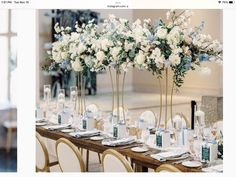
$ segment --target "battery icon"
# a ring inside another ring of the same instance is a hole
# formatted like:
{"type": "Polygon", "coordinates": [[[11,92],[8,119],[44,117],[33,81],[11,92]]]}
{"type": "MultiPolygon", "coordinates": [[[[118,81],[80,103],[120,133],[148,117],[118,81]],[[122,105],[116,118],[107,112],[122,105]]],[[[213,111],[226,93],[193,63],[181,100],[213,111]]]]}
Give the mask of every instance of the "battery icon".
{"type": "Polygon", "coordinates": [[[234,4],[234,1],[229,1],[229,4],[234,4]]]}

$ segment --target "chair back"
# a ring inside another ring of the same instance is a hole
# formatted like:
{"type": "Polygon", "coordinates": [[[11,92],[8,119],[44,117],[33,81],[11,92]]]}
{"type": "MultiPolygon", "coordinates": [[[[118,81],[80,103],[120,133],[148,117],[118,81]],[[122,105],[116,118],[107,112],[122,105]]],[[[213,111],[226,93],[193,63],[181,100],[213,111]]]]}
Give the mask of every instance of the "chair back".
{"type": "Polygon", "coordinates": [[[87,106],[86,107],[86,111],[90,111],[94,117],[100,116],[99,115],[99,106],[95,104],[91,104],[87,106]]]}
{"type": "Polygon", "coordinates": [[[172,165],[168,164],[165,164],[161,165],[154,171],[159,172],[181,172],[179,169],[172,165]]]}
{"type": "Polygon", "coordinates": [[[177,113],[173,118],[173,125],[172,127],[171,119],[168,120],[167,124],[167,128],[170,129],[176,126],[178,127],[178,122],[181,122],[181,127],[184,128],[190,128],[190,124],[186,116],[182,113],[177,113]]]}
{"type": "Polygon", "coordinates": [[[60,168],[62,172],[84,172],[85,170],[85,166],[80,152],[78,148],[72,143],[68,140],[64,138],[60,138],[56,143],[56,152],[60,168]]]}
{"type": "Polygon", "coordinates": [[[157,122],[156,117],[153,111],[149,110],[142,112],[140,116],[140,118],[144,120],[144,122],[145,122],[149,125],[147,126],[153,128],[157,126],[156,125],[157,122]]]}
{"type": "Polygon", "coordinates": [[[102,161],[103,171],[106,172],[133,172],[133,170],[130,164],[125,158],[123,155],[116,151],[112,149],[107,149],[109,150],[104,151],[102,155],[102,161]]]}
{"type": "Polygon", "coordinates": [[[37,132],[36,133],[36,171],[49,171],[49,166],[48,168],[49,162],[49,158],[47,149],[44,143],[43,143],[41,135],[37,132]]]}
{"type": "MultiPolygon", "coordinates": [[[[124,119],[124,116],[127,117],[128,111],[127,109],[124,109],[124,112],[123,112],[123,107],[119,107],[119,116],[120,116],[120,118],[121,120],[124,119]],[[125,114],[125,115],[124,115],[125,114]]],[[[117,116],[117,108],[114,108],[114,110],[113,110],[113,115],[116,115],[117,116]]]]}

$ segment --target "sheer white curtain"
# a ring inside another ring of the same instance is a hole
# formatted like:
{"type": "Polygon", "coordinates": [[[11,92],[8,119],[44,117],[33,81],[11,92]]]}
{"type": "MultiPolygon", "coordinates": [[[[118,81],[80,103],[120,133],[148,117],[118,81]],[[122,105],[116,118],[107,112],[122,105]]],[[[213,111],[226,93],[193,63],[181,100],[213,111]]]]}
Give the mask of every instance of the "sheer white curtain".
{"type": "Polygon", "coordinates": [[[16,86],[17,80],[16,81],[17,72],[16,68],[17,64],[17,43],[16,22],[16,10],[2,9],[0,11],[0,23],[1,21],[0,28],[0,106],[2,105],[4,106],[9,104],[10,103],[14,105],[16,104],[16,94],[17,84],[16,86]]]}

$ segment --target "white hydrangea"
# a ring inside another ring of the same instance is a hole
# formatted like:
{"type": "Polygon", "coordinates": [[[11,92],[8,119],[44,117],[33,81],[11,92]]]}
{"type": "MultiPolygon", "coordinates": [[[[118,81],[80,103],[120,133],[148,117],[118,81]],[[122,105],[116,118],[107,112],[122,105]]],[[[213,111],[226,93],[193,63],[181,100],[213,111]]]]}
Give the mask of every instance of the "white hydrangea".
{"type": "Polygon", "coordinates": [[[83,68],[80,61],[77,59],[75,61],[71,61],[71,65],[73,70],[77,72],[79,72],[83,70],[83,68]]]}
{"type": "Polygon", "coordinates": [[[108,51],[108,48],[112,46],[113,46],[113,42],[112,41],[107,39],[107,38],[103,39],[101,41],[101,49],[105,51],[108,51]]]}
{"type": "Polygon", "coordinates": [[[77,50],[78,54],[79,54],[83,53],[87,48],[83,43],[80,43],[78,47],[78,52],[77,50]]]}
{"type": "Polygon", "coordinates": [[[171,62],[171,65],[176,65],[180,64],[181,60],[182,59],[178,56],[180,55],[175,54],[171,54],[169,57],[169,61],[171,62]]]}
{"type": "Polygon", "coordinates": [[[163,64],[165,60],[164,56],[161,54],[161,50],[159,48],[155,48],[152,52],[152,53],[149,58],[154,59],[157,66],[160,66],[160,64],[163,64]]]}
{"type": "Polygon", "coordinates": [[[105,58],[106,57],[103,51],[100,51],[96,53],[96,59],[99,61],[103,61],[105,58]]]}
{"type": "Polygon", "coordinates": [[[63,60],[68,58],[68,56],[69,56],[67,52],[61,52],[61,57],[63,60]]]}

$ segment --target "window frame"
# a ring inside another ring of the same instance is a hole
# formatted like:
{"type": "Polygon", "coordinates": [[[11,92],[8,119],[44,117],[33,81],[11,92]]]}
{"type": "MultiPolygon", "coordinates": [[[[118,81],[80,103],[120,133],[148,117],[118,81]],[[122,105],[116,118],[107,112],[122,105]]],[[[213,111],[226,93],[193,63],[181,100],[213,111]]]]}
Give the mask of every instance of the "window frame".
{"type": "Polygon", "coordinates": [[[10,86],[11,88],[10,82],[11,84],[11,74],[10,65],[11,65],[10,61],[11,53],[11,40],[13,37],[17,37],[17,32],[12,32],[11,24],[12,22],[12,10],[10,9],[7,10],[8,16],[7,23],[8,21],[7,31],[5,32],[0,32],[0,37],[6,37],[7,41],[7,53],[8,59],[7,63],[8,61],[7,76],[7,99],[10,103],[12,101],[11,98],[11,90],[10,86]]]}

